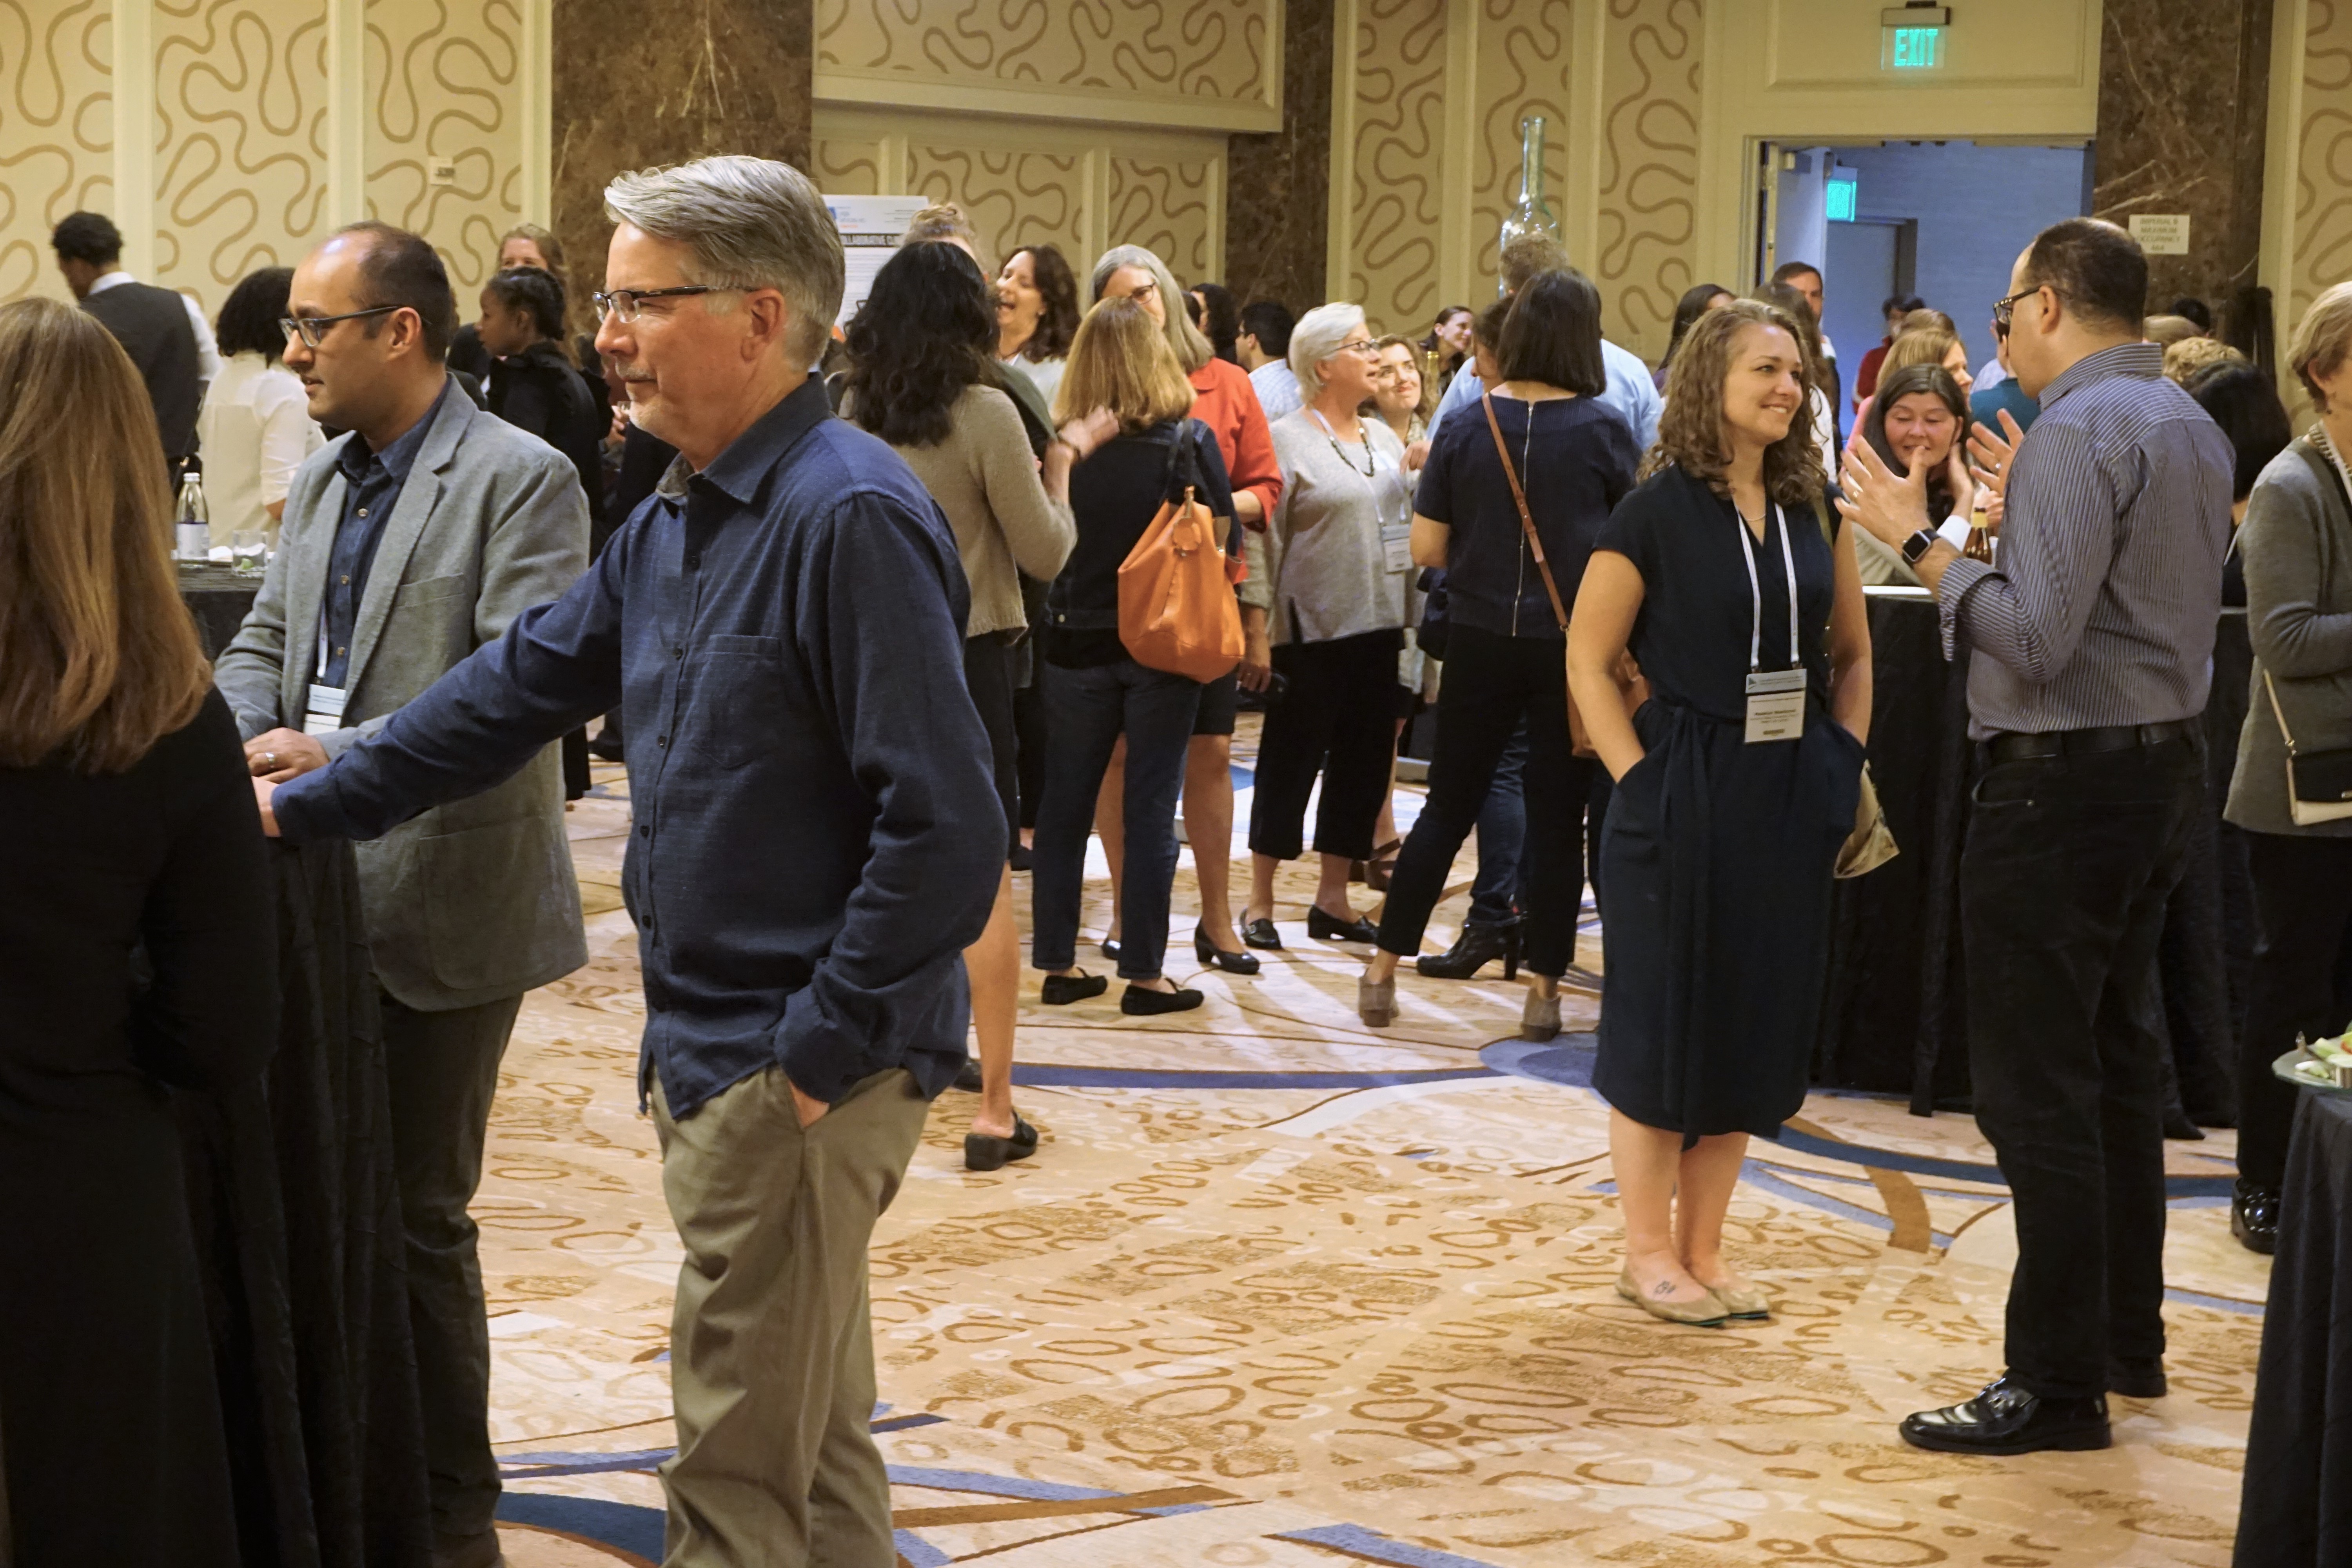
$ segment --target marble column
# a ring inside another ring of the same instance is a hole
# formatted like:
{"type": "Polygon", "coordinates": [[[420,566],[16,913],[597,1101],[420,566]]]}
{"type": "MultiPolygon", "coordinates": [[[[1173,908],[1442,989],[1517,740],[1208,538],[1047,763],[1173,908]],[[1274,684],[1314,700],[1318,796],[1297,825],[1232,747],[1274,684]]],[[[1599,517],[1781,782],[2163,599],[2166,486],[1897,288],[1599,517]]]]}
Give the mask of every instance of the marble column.
{"type": "Polygon", "coordinates": [[[1225,284],[1241,302],[1275,298],[1300,311],[1325,300],[1333,77],[1334,11],[1332,0],[1286,0],[1285,16],[1283,128],[1275,133],[1232,135],[1228,157],[1225,284]]]}
{"type": "Polygon", "coordinates": [[[2228,319],[2232,303],[2256,282],[2263,199],[2273,0],[2112,0],[2105,8],[2093,200],[2095,216],[2123,224],[2134,214],[2185,214],[2190,218],[2189,254],[2151,257],[2147,310],[2162,313],[2179,296],[2197,296],[2216,309],[2217,330],[2233,340],[2242,323],[2228,319]]]}
{"type": "Polygon", "coordinates": [[[781,159],[806,170],[812,154],[814,0],[562,0],[552,8],[552,226],[566,247],[574,289],[600,288],[610,226],[603,216],[603,188],[615,173],[719,153],[747,153],[781,159]]]}

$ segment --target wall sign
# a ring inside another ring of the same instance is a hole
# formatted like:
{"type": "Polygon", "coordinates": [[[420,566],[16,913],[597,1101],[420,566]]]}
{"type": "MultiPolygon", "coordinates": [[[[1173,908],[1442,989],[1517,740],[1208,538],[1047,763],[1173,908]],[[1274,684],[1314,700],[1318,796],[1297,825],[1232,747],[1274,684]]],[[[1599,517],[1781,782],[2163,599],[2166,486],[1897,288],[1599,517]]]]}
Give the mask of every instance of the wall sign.
{"type": "Polygon", "coordinates": [[[921,195],[826,195],[823,198],[843,241],[845,266],[845,292],[838,324],[845,326],[864,302],[877,275],[897,248],[900,236],[929,200],[921,195]]]}
{"type": "Polygon", "coordinates": [[[2152,256],[2188,255],[2190,250],[2190,216],[2186,214],[2136,214],[2128,216],[2127,228],[2146,254],[2152,256]]]}

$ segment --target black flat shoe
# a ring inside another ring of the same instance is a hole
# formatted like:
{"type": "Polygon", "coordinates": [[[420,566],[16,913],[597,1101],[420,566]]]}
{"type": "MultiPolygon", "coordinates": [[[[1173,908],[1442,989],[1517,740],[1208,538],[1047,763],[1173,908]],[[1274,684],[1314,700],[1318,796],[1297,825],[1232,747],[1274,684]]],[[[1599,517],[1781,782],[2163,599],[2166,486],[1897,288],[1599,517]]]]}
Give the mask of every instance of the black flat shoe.
{"type": "Polygon", "coordinates": [[[1359,917],[1351,921],[1340,921],[1315,906],[1309,906],[1307,920],[1308,933],[1311,939],[1370,944],[1377,943],[1378,929],[1369,918],[1359,917]]]}
{"type": "Polygon", "coordinates": [[[953,1087],[960,1091],[977,1093],[982,1091],[982,1086],[981,1068],[976,1059],[968,1058],[957,1075],[953,1087]]]}
{"type": "Polygon", "coordinates": [[[2208,1134],[2183,1112],[2177,1109],[2168,1109],[2163,1115],[2163,1136],[2167,1141],[2202,1142],[2208,1134]]]}
{"type": "Polygon", "coordinates": [[[2053,1399],[2036,1396],[2004,1374],[1971,1399],[1953,1406],[1906,1416],[1899,1428],[1901,1436],[1913,1447],[1937,1451],[1990,1456],[2018,1455],[2044,1450],[2076,1451],[2105,1449],[2112,1444],[2105,1396],[2053,1399]]]}
{"type": "Polygon", "coordinates": [[[1242,940],[1246,947],[1265,951],[1283,951],[1283,943],[1275,922],[1269,917],[1244,921],[1242,930],[1242,940]]]}
{"type": "Polygon", "coordinates": [[[2169,1393],[2161,1356],[2146,1358],[2110,1358],[2106,1384],[2111,1394],[2144,1400],[2163,1398],[2169,1393]]]}
{"type": "Polygon", "coordinates": [[[1103,994],[1108,988],[1108,977],[1080,973],[1074,975],[1045,975],[1041,986],[1041,1000],[1047,1005],[1066,1005],[1103,994]]]}
{"type": "Polygon", "coordinates": [[[2278,1189],[2259,1186],[2240,1179],[2235,1184],[2231,1205],[2231,1231],[2247,1249],[2265,1255],[2275,1254],[2282,1198],[2278,1189]]]}
{"type": "Polygon", "coordinates": [[[1008,858],[1009,868],[1015,873],[1027,872],[1034,870],[1034,851],[1028,845],[1016,845],[1011,848],[1008,858]]]}
{"type": "Polygon", "coordinates": [[[1517,924],[1489,924],[1481,922],[1465,924],[1453,947],[1444,953],[1421,957],[1416,963],[1417,972],[1425,977],[1464,981],[1474,978],[1484,965],[1498,956],[1505,962],[1504,979],[1517,979],[1520,953],[1520,932],[1517,924]]]}
{"type": "Polygon", "coordinates": [[[1217,948],[1203,930],[1196,928],[1195,938],[1196,957],[1199,962],[1213,965],[1225,972],[1242,975],[1255,975],[1260,972],[1260,961],[1247,952],[1233,953],[1217,948]]]}
{"type": "Polygon", "coordinates": [[[1014,1134],[1009,1138],[969,1132],[964,1141],[965,1168],[974,1171],[991,1171],[1002,1168],[1008,1162],[1025,1159],[1034,1152],[1039,1140],[1035,1129],[1016,1114],[1014,1134]]]}
{"type": "Polygon", "coordinates": [[[1120,1005],[1121,1013],[1131,1016],[1156,1016],[1199,1008],[1204,998],[1198,990],[1181,989],[1171,992],[1159,992],[1130,984],[1123,993],[1120,1005]]]}
{"type": "Polygon", "coordinates": [[[1098,949],[1104,957],[1115,962],[1120,957],[1122,943],[1118,939],[1107,938],[1098,944],[1098,949]]]}

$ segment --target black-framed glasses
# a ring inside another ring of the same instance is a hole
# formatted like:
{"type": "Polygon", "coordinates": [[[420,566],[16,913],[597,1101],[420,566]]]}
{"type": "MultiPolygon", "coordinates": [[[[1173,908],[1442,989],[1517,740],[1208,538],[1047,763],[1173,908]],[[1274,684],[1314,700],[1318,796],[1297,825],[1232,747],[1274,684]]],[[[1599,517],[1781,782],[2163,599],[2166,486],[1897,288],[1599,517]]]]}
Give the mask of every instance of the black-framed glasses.
{"type": "Polygon", "coordinates": [[[335,315],[280,318],[279,324],[283,334],[289,338],[299,336],[307,347],[315,350],[320,347],[329,329],[338,322],[383,314],[410,307],[399,305],[388,305],[335,315]]]}
{"type": "Polygon", "coordinates": [[[727,290],[730,286],[709,285],[685,285],[652,289],[625,289],[593,293],[592,299],[600,317],[611,316],[625,323],[638,320],[640,302],[648,300],[692,296],[727,290]]]}
{"type": "Polygon", "coordinates": [[[1994,303],[1992,314],[1993,323],[2003,332],[2009,331],[2012,324],[2014,305],[2018,301],[2039,293],[2045,285],[2037,285],[2000,300],[1994,303]]]}

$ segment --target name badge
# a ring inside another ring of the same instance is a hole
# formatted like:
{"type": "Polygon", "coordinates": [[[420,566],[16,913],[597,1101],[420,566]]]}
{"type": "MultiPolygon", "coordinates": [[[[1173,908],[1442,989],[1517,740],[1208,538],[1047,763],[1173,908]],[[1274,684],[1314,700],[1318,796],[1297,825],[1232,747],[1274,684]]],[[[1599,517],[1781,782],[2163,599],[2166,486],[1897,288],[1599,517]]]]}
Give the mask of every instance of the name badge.
{"type": "Polygon", "coordinates": [[[347,689],[320,684],[309,684],[303,729],[304,733],[315,736],[344,728],[343,717],[348,696],[347,689]]]}
{"type": "Polygon", "coordinates": [[[1793,740],[1801,736],[1804,721],[1807,673],[1801,667],[1784,670],[1749,673],[1746,679],[1746,710],[1745,741],[1748,743],[1793,740]]]}
{"type": "Polygon", "coordinates": [[[1381,531],[1385,570],[1390,573],[1402,573],[1412,570],[1410,523],[1401,526],[1387,526],[1381,531]]]}

